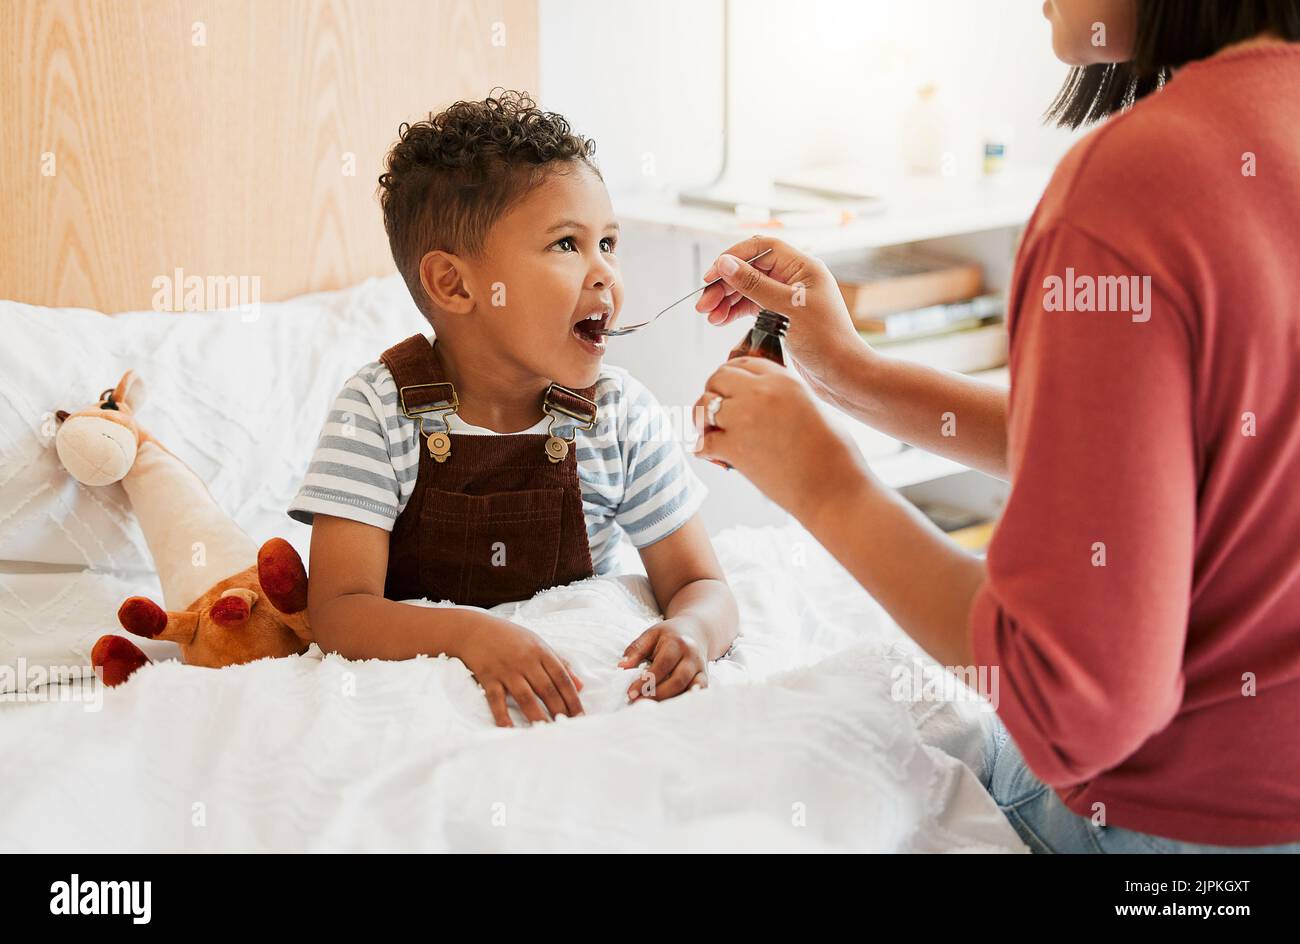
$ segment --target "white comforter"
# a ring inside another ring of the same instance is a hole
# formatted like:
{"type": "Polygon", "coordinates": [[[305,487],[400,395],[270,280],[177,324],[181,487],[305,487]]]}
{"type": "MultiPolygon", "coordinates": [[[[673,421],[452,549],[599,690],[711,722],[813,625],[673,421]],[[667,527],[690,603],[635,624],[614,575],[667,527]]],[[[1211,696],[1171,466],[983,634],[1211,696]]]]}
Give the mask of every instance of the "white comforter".
{"type": "Polygon", "coordinates": [[[919,653],[859,587],[803,532],[793,527],[725,531],[715,542],[742,607],[743,637],[730,658],[713,667],[710,687],[663,703],[623,703],[634,672],[614,667],[625,645],[655,619],[645,577],[595,578],[496,610],[541,633],[584,677],[586,717],[527,728],[496,730],[478,686],[458,660],[427,658],[398,663],[306,655],[214,671],[165,662],[146,667],[119,689],[103,691],[100,711],[72,701],[0,705],[0,751],[9,769],[0,782],[0,845],[5,851],[734,850],[1025,851],[969,767],[979,765],[988,713],[975,702],[911,702],[892,699],[890,671],[919,653]]]}

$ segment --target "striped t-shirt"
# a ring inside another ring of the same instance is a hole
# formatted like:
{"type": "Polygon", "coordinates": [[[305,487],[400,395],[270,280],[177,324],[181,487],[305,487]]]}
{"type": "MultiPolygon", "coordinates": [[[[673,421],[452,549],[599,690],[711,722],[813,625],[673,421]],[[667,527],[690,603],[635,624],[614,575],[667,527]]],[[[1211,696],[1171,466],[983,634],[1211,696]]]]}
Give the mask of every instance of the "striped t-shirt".
{"type": "MultiPolygon", "coordinates": [[[[599,409],[597,424],[590,430],[577,429],[574,442],[588,540],[595,574],[602,575],[617,572],[617,548],[624,532],[636,548],[647,547],[672,533],[696,513],[708,491],[688,463],[678,438],[680,434],[651,392],[624,369],[603,364],[592,396],[599,409]]],[[[316,511],[391,530],[414,490],[422,444],[417,421],[402,415],[392,374],[381,361],[373,361],[349,378],[336,398],[322,430],[305,479],[287,512],[292,518],[309,525],[316,511]]],[[[493,431],[467,424],[452,414],[447,427],[454,434],[501,435],[493,431]]],[[[545,416],[525,433],[546,433],[550,418],[545,416]]],[[[565,419],[556,423],[555,431],[567,437],[571,428],[565,419]]],[[[439,428],[436,420],[430,420],[426,428],[439,428]]]]}

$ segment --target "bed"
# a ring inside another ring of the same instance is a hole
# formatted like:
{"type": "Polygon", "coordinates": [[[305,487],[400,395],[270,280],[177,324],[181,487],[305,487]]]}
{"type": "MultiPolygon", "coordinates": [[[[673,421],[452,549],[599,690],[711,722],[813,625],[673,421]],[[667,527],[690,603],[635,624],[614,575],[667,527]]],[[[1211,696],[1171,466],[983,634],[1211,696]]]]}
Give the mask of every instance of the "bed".
{"type": "Polygon", "coordinates": [[[116,605],[133,593],[160,598],[158,578],[120,486],[89,489],[66,476],[42,431],[43,418],[74,394],[83,399],[133,366],[152,388],[140,419],[203,477],[216,498],[256,540],[283,535],[307,558],[310,530],[285,515],[336,387],[351,370],[420,322],[398,276],[263,306],[257,319],[232,327],[230,312],[104,314],[0,302],[0,333],[14,340],[4,355],[0,424],[6,443],[0,499],[0,665],[26,665],[27,674],[0,697],[0,750],[34,774],[0,782],[0,842],[8,851],[683,850],[1023,851],[1022,844],[979,782],[989,707],[967,691],[943,700],[900,700],[893,683],[924,657],[863,590],[798,526],[726,529],[714,540],[742,609],[742,637],[730,656],[713,667],[710,687],[663,703],[624,703],[631,671],[614,667],[625,645],[657,617],[647,581],[631,551],[620,576],[596,577],[496,610],[541,634],[585,678],[587,716],[543,726],[496,729],[477,685],[459,660],[349,661],[312,647],[305,655],[215,670],[182,666],[171,643],[143,642],[155,662],[114,690],[81,680],[39,685],[38,666],[86,666],[94,639],[115,628],[116,605]],[[238,444],[237,458],[229,461],[215,444],[238,444]],[[224,371],[235,359],[243,363],[236,383],[224,371]]]}
{"type": "Polygon", "coordinates": [[[798,524],[722,530],[714,542],[742,608],[742,636],[703,689],[666,702],[625,703],[628,672],[614,666],[625,645],[658,616],[633,551],[621,576],[591,578],[496,610],[541,634],[586,680],[584,717],[511,730],[494,728],[482,694],[460,660],[350,661],[318,651],[216,670],[182,666],[171,643],[141,641],[154,662],[113,690],[86,676],[93,641],[115,628],[118,603],[135,594],[161,599],[155,567],[121,487],[84,488],[61,469],[52,444],[54,410],[80,408],[133,367],[151,388],[139,419],[203,478],[216,500],[256,542],[281,535],[308,558],[309,530],[284,513],[305,472],[324,414],[343,379],[394,341],[427,328],[391,268],[374,204],[370,157],[350,176],[347,155],[380,155],[402,117],[496,85],[536,85],[536,11],[532,0],[507,0],[492,17],[470,2],[447,2],[435,23],[406,2],[303,4],[287,11],[146,1],[94,6],[95,31],[75,4],[20,2],[4,6],[0,42],[14,51],[0,151],[0,197],[12,215],[0,244],[0,748],[13,769],[0,783],[0,847],[6,851],[1027,851],[980,783],[990,707],[961,686],[938,700],[898,698],[895,682],[924,658],[879,608],[798,524]],[[219,116],[238,115],[250,147],[233,146],[219,116]],[[51,175],[15,171],[34,154],[49,153],[51,175]],[[238,294],[211,311],[213,279],[238,294]],[[183,53],[160,34],[200,35],[183,53]],[[391,43],[432,51],[412,65],[391,43]],[[501,27],[511,39],[504,51],[486,43],[501,27]],[[198,303],[183,289],[199,275],[198,303]]]}

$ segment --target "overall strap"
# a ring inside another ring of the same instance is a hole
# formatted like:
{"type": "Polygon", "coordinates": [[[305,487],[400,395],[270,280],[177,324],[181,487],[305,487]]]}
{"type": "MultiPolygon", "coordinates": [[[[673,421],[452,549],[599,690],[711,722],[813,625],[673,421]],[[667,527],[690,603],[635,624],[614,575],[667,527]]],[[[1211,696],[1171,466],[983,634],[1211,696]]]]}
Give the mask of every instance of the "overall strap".
{"type": "Polygon", "coordinates": [[[454,388],[446,381],[428,338],[422,334],[416,334],[389,348],[381,355],[380,360],[389,368],[397,388],[399,409],[406,415],[413,418],[437,408],[447,409],[457,405],[454,388]]]}
{"type": "MultiPolygon", "coordinates": [[[[459,409],[459,400],[453,385],[446,381],[433,346],[423,334],[416,334],[385,351],[380,357],[392,374],[398,393],[398,405],[403,414],[420,422],[420,429],[429,437],[427,444],[431,454],[440,463],[450,456],[451,442],[445,416],[459,409]],[[434,434],[424,429],[425,414],[433,414],[442,422],[443,432],[434,434]]],[[[540,407],[551,418],[544,448],[547,456],[553,462],[563,461],[578,431],[594,428],[599,410],[593,399],[596,384],[574,391],[553,382],[544,394],[540,407]],[[568,428],[568,436],[560,436],[556,429],[557,423],[568,428]]]]}

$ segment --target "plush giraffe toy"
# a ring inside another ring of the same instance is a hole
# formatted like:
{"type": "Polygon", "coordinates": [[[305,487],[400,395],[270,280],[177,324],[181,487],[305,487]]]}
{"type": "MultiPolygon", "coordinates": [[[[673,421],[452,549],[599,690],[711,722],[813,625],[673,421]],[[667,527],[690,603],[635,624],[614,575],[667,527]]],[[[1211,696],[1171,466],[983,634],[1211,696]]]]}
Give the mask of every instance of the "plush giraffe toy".
{"type": "MultiPolygon", "coordinates": [[[[129,369],[115,388],[105,390],[96,404],[74,413],[59,410],[55,447],[61,463],[78,482],[95,488],[121,482],[137,516],[162,582],[165,609],[146,597],[129,597],[117,611],[123,628],[139,636],[177,642],[185,664],[216,667],[305,652],[312,640],[307,618],[307,574],[297,551],[284,539],[272,538],[260,547],[221,510],[198,475],[139,425],[134,416],[145,398],[144,383],[129,369]]],[[[104,635],[93,646],[91,660],[109,686],[120,684],[150,660],[132,641],[121,635],[104,635]]]]}

